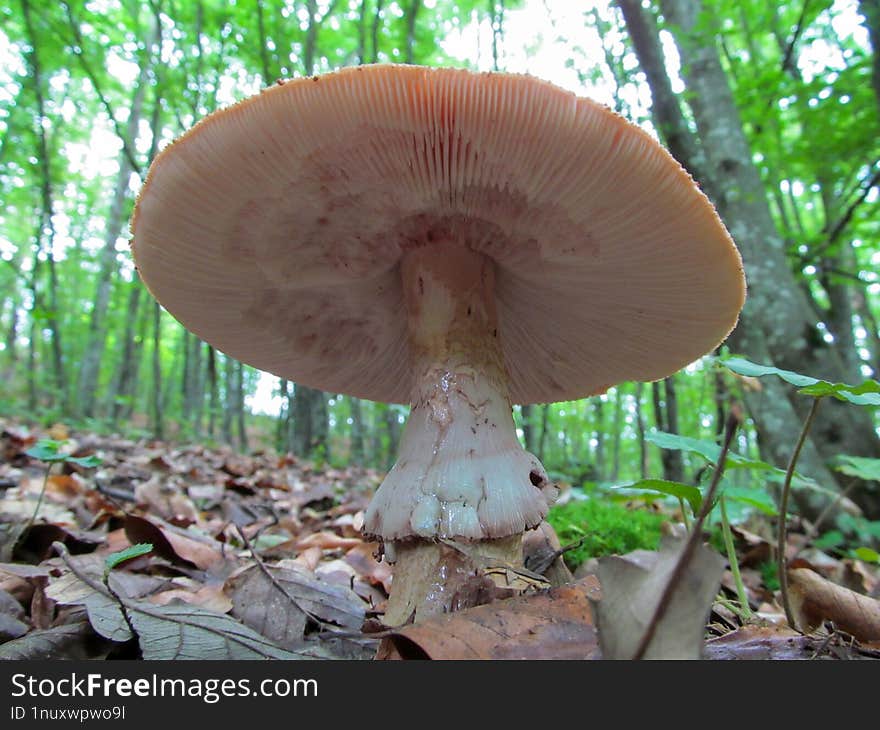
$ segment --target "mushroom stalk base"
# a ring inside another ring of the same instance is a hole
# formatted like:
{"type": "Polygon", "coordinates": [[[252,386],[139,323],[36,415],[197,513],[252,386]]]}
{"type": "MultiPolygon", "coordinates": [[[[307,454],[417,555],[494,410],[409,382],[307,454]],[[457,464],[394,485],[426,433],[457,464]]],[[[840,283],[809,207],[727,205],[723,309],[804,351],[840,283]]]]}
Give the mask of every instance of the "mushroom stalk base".
{"type": "MultiPolygon", "coordinates": [[[[414,366],[412,409],[400,443],[398,460],[375,495],[366,513],[365,532],[383,539],[389,560],[393,551],[400,555],[394,577],[393,602],[405,607],[418,600],[440,603],[451,599],[448,591],[405,587],[430,570],[427,585],[444,584],[459,567],[436,543],[448,540],[470,545],[479,553],[493,554],[492,541],[521,534],[540,524],[557,493],[538,459],[523,449],[516,435],[507,388],[508,377],[499,343],[492,260],[461,245],[440,243],[413,249],[402,259],[401,270],[404,298],[407,307],[410,350],[414,366]]],[[[520,540],[509,562],[513,568],[522,564],[520,540]]]]}
{"type": "Polygon", "coordinates": [[[422,540],[413,540],[395,545],[396,559],[392,589],[382,621],[389,626],[396,626],[425,619],[435,615],[460,610],[491,601],[498,593],[495,584],[484,575],[487,569],[495,567],[518,567],[522,565],[522,534],[504,538],[474,542],[457,546],[453,543],[439,543],[422,540]]]}

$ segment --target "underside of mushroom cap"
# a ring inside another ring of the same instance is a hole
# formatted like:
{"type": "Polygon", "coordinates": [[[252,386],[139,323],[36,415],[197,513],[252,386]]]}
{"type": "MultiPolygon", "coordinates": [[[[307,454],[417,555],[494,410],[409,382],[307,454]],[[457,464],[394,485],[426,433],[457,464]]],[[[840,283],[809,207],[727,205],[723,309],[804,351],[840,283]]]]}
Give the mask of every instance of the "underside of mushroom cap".
{"type": "Polygon", "coordinates": [[[234,358],[305,385],[385,402],[409,402],[413,381],[399,270],[400,259],[411,248],[454,240],[494,260],[499,338],[513,403],[568,400],[599,392],[624,379],[654,380],[672,373],[716,346],[735,325],[745,292],[740,256],[710,203],[671,156],[646,133],[600,105],[530,77],[379,64],[288,82],[205,119],[158,157],[140,197],[133,222],[133,252],[141,276],[155,297],[190,330],[234,358]]]}

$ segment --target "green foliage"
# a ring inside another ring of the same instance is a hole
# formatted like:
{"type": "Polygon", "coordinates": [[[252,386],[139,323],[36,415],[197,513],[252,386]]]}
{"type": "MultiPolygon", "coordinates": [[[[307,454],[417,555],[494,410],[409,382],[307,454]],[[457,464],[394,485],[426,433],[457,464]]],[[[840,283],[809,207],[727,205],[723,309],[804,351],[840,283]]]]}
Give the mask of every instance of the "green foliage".
{"type": "Polygon", "coordinates": [[[876,459],[864,457],[859,457],[847,455],[839,455],[837,459],[836,469],[845,474],[867,481],[880,481],[880,459],[876,459]]]}
{"type": "Polygon", "coordinates": [[[153,545],[149,543],[140,543],[132,545],[125,549],[108,555],[105,560],[105,573],[108,573],[116,567],[124,562],[150,553],[153,549],[153,545]]]}
{"type": "Polygon", "coordinates": [[[760,564],[759,569],[764,586],[769,590],[774,592],[779,590],[780,584],[778,574],[778,564],[774,561],[767,561],[760,564]]]}
{"type": "Polygon", "coordinates": [[[48,439],[43,439],[25,451],[27,455],[46,462],[50,464],[57,463],[73,463],[86,468],[95,468],[101,465],[103,462],[101,458],[95,455],[91,455],[84,457],[75,457],[60,451],[64,442],[48,439]]]}
{"type": "Polygon", "coordinates": [[[753,377],[775,375],[798,387],[798,392],[815,397],[829,396],[858,405],[873,406],[880,405],[880,383],[874,380],[867,379],[857,386],[843,383],[833,383],[784,369],[757,364],[740,357],[720,359],[720,363],[737,374],[753,377]]]}
{"type": "Polygon", "coordinates": [[[702,496],[700,490],[694,486],[661,479],[646,479],[630,484],[622,485],[616,489],[627,491],[642,491],[653,492],[681,499],[688,502],[694,515],[699,512],[702,502],[702,496]]]}
{"type": "Polygon", "coordinates": [[[662,516],[644,509],[628,508],[615,502],[593,497],[594,498],[572,500],[561,506],[551,508],[547,520],[554,528],[562,544],[565,545],[582,541],[580,545],[565,554],[566,563],[574,569],[588,558],[614,554],[623,554],[638,549],[654,550],[658,547],[661,535],[661,524],[665,521],[662,516]]]}

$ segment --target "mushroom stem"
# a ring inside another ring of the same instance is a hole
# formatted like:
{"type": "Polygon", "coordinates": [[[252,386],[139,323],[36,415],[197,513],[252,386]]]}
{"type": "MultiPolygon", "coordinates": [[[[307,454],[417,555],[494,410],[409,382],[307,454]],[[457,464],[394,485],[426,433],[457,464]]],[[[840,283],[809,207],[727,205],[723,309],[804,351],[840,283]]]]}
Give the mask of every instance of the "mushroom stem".
{"type": "MultiPolygon", "coordinates": [[[[409,326],[410,349],[414,365],[412,408],[400,445],[398,460],[377,492],[366,514],[365,530],[384,539],[390,553],[407,554],[406,563],[416,562],[417,568],[397,566],[391,604],[401,604],[400,592],[426,594],[402,599],[402,605],[415,608],[416,616],[449,610],[454,602],[452,574],[464,575],[457,562],[453,571],[436,541],[476,541],[468,550],[495,556],[498,539],[520,535],[542,521],[556,493],[538,459],[524,450],[517,439],[507,388],[508,377],[499,343],[494,288],[494,262],[461,244],[443,243],[418,247],[405,254],[400,266],[409,326]],[[418,575],[431,589],[407,587],[418,575]]],[[[521,563],[521,550],[514,562],[521,563]]]]}

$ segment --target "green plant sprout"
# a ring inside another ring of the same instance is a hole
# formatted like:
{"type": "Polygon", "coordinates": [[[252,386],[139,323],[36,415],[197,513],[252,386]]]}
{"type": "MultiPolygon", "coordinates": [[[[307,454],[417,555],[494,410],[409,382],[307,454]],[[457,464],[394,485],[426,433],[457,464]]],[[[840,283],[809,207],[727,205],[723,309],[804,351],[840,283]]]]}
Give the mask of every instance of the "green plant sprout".
{"type": "Polygon", "coordinates": [[[48,439],[42,439],[25,451],[25,454],[33,458],[38,459],[47,463],[42,485],[34,511],[21,534],[26,533],[33,525],[38,515],[47,487],[52,468],[57,463],[73,463],[85,468],[96,468],[103,463],[102,459],[94,454],[84,457],[75,457],[62,452],[61,448],[64,442],[48,439]]]}

